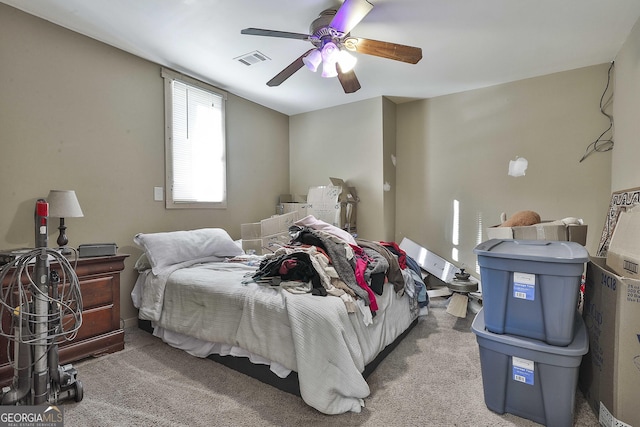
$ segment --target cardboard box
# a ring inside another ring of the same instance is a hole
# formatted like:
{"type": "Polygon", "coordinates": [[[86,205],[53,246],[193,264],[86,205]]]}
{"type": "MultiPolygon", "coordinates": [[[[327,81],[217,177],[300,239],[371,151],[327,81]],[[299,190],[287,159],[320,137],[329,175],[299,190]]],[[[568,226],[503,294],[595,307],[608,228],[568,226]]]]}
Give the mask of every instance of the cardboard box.
{"type": "Polygon", "coordinates": [[[300,218],[298,212],[291,212],[281,215],[275,215],[269,218],[264,219],[256,223],[249,223],[241,224],[241,229],[242,249],[246,252],[251,251],[256,254],[263,254],[275,251],[267,248],[275,244],[282,245],[288,244],[291,238],[288,232],[289,228],[300,218]]]}
{"type": "Polygon", "coordinates": [[[272,235],[264,236],[258,239],[254,239],[242,240],[242,249],[247,253],[252,253],[258,255],[263,255],[269,253],[275,252],[280,246],[288,244],[290,242],[291,238],[288,232],[283,232],[272,235]]]}
{"type": "Polygon", "coordinates": [[[307,195],[308,204],[307,211],[309,215],[312,215],[318,219],[338,227],[342,226],[340,221],[342,208],[339,199],[342,189],[336,186],[317,186],[309,188],[308,197],[307,195]]]}
{"type": "Polygon", "coordinates": [[[486,229],[487,236],[487,240],[494,239],[540,240],[561,241],[571,241],[576,242],[584,246],[586,245],[587,229],[587,225],[575,225],[549,224],[554,221],[542,221],[541,223],[529,226],[507,227],[493,226],[486,229]]]}
{"type": "Polygon", "coordinates": [[[268,236],[284,232],[288,232],[289,227],[295,223],[300,217],[298,212],[291,212],[281,215],[275,215],[269,218],[264,219],[256,223],[249,223],[241,224],[241,238],[244,240],[250,240],[263,238],[264,236],[268,236]]]}
{"type": "Polygon", "coordinates": [[[583,358],[580,370],[579,386],[585,397],[599,417],[602,426],[640,426],[640,407],[638,399],[640,391],[640,280],[619,276],[608,268],[604,257],[592,257],[587,266],[584,308],[583,316],[589,335],[589,352],[583,358]]]}
{"type": "Polygon", "coordinates": [[[306,195],[281,194],[279,197],[279,203],[306,203],[307,199],[306,195]]]}
{"type": "Polygon", "coordinates": [[[307,210],[308,206],[307,203],[281,203],[276,206],[276,214],[283,214],[293,212],[297,212],[299,217],[299,218],[303,218],[308,215],[307,210]]]}
{"type": "Polygon", "coordinates": [[[606,259],[606,266],[619,275],[636,279],[640,279],[640,209],[636,207],[627,211],[621,211],[619,215],[615,229],[610,241],[606,259]]]}
{"type": "Polygon", "coordinates": [[[241,239],[246,240],[259,239],[261,236],[261,225],[258,221],[258,223],[249,223],[241,224],[241,239]]]}
{"type": "Polygon", "coordinates": [[[283,214],[293,212],[298,212],[299,219],[304,218],[307,214],[307,196],[286,194],[279,195],[279,202],[276,206],[276,214],[283,214]]]}
{"type": "Polygon", "coordinates": [[[260,235],[261,237],[273,235],[285,232],[288,233],[288,230],[299,218],[298,212],[290,212],[285,214],[279,215],[275,215],[269,218],[264,219],[260,221],[261,234],[260,235]]]}
{"type": "Polygon", "coordinates": [[[246,254],[250,254],[261,255],[263,252],[263,246],[262,239],[242,239],[242,248],[246,254]]]}
{"type": "Polygon", "coordinates": [[[355,232],[356,228],[357,210],[358,197],[354,187],[349,187],[342,179],[336,178],[330,178],[332,185],[311,187],[307,195],[307,214],[312,215],[316,218],[350,232],[355,232]]]}

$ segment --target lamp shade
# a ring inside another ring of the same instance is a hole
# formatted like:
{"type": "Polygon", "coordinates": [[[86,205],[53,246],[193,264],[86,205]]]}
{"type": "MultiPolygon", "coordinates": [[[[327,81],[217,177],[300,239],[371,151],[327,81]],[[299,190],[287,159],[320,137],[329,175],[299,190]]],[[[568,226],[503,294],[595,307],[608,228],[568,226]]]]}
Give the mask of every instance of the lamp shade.
{"type": "Polygon", "coordinates": [[[318,49],[312,51],[306,56],[302,59],[307,68],[316,73],[318,67],[322,61],[322,55],[320,50],[318,49]]]}
{"type": "Polygon", "coordinates": [[[345,50],[340,50],[337,61],[339,64],[342,72],[348,72],[352,70],[357,62],[357,58],[355,57],[345,50]]]}
{"type": "Polygon", "coordinates": [[[338,75],[336,68],[336,63],[338,59],[339,50],[335,43],[331,42],[327,42],[322,49],[322,54],[323,66],[322,77],[326,78],[330,78],[335,77],[338,75]]]}
{"type": "Polygon", "coordinates": [[[75,191],[69,190],[51,190],[46,200],[49,205],[49,216],[57,218],[84,217],[83,213],[76,196],[75,191]]]}

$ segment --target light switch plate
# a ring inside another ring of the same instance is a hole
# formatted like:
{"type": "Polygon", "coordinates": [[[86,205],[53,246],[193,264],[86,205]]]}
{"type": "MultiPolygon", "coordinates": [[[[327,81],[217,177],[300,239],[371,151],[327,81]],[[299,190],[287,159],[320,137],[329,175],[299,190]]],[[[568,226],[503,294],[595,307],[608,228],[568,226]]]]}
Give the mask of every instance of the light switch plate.
{"type": "Polygon", "coordinates": [[[163,187],[154,187],[154,201],[163,201],[164,195],[163,187]]]}

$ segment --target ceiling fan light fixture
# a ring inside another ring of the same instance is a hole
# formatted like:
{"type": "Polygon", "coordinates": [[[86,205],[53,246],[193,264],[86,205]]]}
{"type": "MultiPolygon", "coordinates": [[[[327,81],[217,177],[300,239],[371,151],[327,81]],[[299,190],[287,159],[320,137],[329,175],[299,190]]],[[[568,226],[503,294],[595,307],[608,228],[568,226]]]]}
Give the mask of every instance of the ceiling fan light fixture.
{"type": "Polygon", "coordinates": [[[351,30],[369,14],[373,7],[369,0],[343,0],[342,4],[337,8],[326,9],[309,27],[309,34],[297,33],[256,28],[246,28],[241,30],[241,34],[294,39],[310,42],[314,47],[302,54],[266,83],[269,87],[279,86],[304,66],[315,72],[322,62],[322,77],[337,77],[345,93],[353,93],[361,88],[360,84],[352,69],[358,59],[348,54],[348,51],[414,64],[418,63],[422,58],[422,48],[363,38],[350,37],[351,30]]]}
{"type": "Polygon", "coordinates": [[[337,69],[336,67],[336,63],[330,63],[324,62],[323,65],[322,77],[326,78],[330,78],[337,77],[338,75],[337,69]]]}
{"type": "Polygon", "coordinates": [[[336,44],[332,42],[327,42],[322,48],[322,60],[323,66],[322,77],[329,78],[336,77],[337,75],[336,63],[338,60],[340,51],[336,44]]]}
{"type": "Polygon", "coordinates": [[[319,49],[315,49],[302,59],[303,62],[307,68],[313,72],[316,72],[319,66],[322,61],[322,54],[319,49]]]}
{"type": "Polygon", "coordinates": [[[345,50],[340,50],[337,61],[339,64],[342,72],[347,72],[352,70],[357,62],[357,58],[345,50]]]}
{"type": "Polygon", "coordinates": [[[332,42],[327,42],[322,48],[322,57],[323,63],[331,62],[334,63],[338,60],[339,50],[336,44],[332,42]]]}

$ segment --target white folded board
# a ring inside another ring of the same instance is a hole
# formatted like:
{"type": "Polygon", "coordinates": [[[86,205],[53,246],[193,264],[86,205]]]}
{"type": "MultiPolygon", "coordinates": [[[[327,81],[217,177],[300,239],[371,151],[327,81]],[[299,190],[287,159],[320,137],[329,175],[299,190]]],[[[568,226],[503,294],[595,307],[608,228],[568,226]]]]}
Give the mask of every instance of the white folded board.
{"type": "Polygon", "coordinates": [[[455,273],[459,271],[457,267],[446,260],[409,239],[404,237],[399,246],[408,255],[415,260],[422,269],[446,283],[451,281],[454,277],[455,273]]]}

